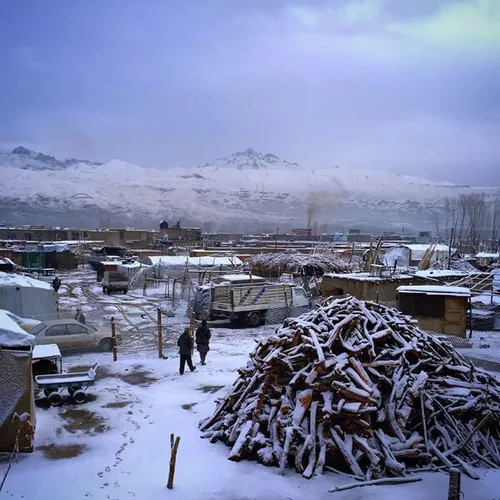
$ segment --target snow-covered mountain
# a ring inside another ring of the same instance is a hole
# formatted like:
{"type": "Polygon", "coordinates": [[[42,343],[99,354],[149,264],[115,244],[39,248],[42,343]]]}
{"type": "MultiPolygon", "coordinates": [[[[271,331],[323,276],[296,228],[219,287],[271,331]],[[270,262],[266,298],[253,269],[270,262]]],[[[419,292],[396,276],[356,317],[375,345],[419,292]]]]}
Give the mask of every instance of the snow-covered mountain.
{"type": "Polygon", "coordinates": [[[22,146],[18,146],[9,153],[4,152],[0,152],[0,166],[13,167],[29,170],[61,170],[80,163],[94,165],[100,165],[100,163],[86,160],[79,160],[74,158],[61,161],[52,156],[41,153],[38,153],[22,146]]]}
{"type": "Polygon", "coordinates": [[[478,188],[436,182],[386,171],[353,169],[346,167],[311,169],[280,159],[275,154],[261,154],[250,149],[192,168],[147,169],[121,160],[113,160],[103,164],[82,160],[64,160],[18,147],[11,152],[0,154],[0,176],[2,183],[0,194],[0,219],[18,223],[94,226],[104,223],[118,225],[152,225],[161,219],[180,220],[185,224],[202,224],[209,229],[255,229],[279,226],[283,228],[311,223],[366,224],[412,224],[416,227],[426,227],[429,210],[448,196],[470,192],[478,188]]]}

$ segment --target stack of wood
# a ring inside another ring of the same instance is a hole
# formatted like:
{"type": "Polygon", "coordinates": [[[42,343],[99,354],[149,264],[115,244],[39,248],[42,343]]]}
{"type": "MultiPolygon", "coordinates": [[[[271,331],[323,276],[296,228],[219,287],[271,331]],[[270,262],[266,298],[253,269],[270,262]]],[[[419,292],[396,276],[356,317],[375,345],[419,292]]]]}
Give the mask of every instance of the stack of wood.
{"type": "Polygon", "coordinates": [[[229,460],[254,459],[266,465],[278,466],[282,474],[289,465],[309,479],[327,468],[346,473],[362,480],[391,476],[400,476],[410,469],[458,468],[475,478],[474,466],[500,467],[500,385],[494,377],[468,363],[449,343],[420,330],[411,318],[385,306],[348,297],[337,299],[331,297],[316,310],[285,322],[272,336],[258,344],[247,366],[239,370],[239,376],[227,396],[220,401],[213,415],[199,424],[204,436],[214,442],[221,440],[231,447],[229,460]]]}
{"type": "Polygon", "coordinates": [[[321,276],[325,273],[348,273],[358,271],[360,266],[358,257],[347,259],[337,255],[317,254],[287,253],[268,253],[253,256],[247,261],[251,269],[254,274],[260,274],[266,277],[271,276],[279,277],[282,273],[301,274],[307,276],[321,276]]]}

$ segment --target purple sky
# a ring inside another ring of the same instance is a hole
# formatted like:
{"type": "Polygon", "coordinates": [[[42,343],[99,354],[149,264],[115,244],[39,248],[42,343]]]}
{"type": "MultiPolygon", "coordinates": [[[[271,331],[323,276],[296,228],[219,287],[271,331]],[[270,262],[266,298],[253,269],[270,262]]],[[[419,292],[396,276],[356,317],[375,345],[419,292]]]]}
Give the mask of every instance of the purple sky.
{"type": "Polygon", "coordinates": [[[119,0],[67,2],[56,0],[47,2],[19,0],[0,4],[0,54],[2,62],[0,145],[7,148],[20,144],[61,157],[73,156],[104,161],[116,157],[156,168],[197,164],[249,147],[315,168],[339,164],[367,168],[385,168],[441,180],[481,185],[500,184],[500,0],[351,0],[325,1],[235,0],[135,1],[119,0]]]}

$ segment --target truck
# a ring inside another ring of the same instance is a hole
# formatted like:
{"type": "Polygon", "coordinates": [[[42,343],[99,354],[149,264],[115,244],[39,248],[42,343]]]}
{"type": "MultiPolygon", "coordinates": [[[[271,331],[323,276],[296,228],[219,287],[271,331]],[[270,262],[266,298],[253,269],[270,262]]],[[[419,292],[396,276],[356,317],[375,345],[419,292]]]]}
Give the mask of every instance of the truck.
{"type": "Polygon", "coordinates": [[[257,327],[267,320],[271,322],[278,322],[289,316],[295,316],[310,309],[310,301],[302,287],[292,284],[266,283],[248,284],[223,284],[211,286],[211,318],[215,319],[226,318],[231,320],[233,325],[246,324],[252,327],[257,327]]]}
{"type": "Polygon", "coordinates": [[[110,271],[106,271],[103,276],[102,285],[103,293],[111,294],[113,292],[121,292],[125,294],[128,292],[129,283],[127,275],[123,273],[119,272],[110,271]]]}

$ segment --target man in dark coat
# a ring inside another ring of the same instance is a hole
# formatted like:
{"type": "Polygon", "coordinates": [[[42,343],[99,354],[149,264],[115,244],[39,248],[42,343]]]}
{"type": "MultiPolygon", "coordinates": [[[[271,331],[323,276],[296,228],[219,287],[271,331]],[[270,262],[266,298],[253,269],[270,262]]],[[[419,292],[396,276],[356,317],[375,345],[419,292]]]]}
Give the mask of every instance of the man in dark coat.
{"type": "Polygon", "coordinates": [[[80,323],[85,324],[85,317],[83,313],[80,308],[77,308],[75,316],[75,320],[79,321],[80,323]]]}
{"type": "Polygon", "coordinates": [[[186,328],[183,333],[178,339],[178,343],[180,358],[180,365],[179,372],[183,376],[186,362],[191,371],[193,371],[196,369],[193,365],[191,357],[193,349],[193,340],[189,332],[189,328],[186,328]]]}
{"type": "Polygon", "coordinates": [[[206,356],[209,350],[209,342],[211,337],[211,333],[209,328],[208,328],[206,320],[202,320],[202,324],[196,331],[196,339],[197,349],[200,354],[201,364],[205,365],[206,356]]]}

